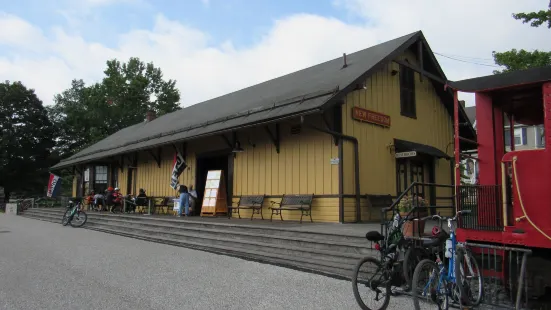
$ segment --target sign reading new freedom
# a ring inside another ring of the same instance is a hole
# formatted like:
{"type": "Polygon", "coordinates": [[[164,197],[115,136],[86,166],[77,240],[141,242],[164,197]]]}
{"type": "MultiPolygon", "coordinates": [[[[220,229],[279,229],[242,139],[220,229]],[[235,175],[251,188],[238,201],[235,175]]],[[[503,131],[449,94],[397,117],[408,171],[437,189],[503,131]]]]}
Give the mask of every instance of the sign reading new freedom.
{"type": "Polygon", "coordinates": [[[365,122],[376,124],[385,127],[390,127],[391,123],[390,116],[358,107],[353,107],[352,114],[353,119],[365,122]]]}

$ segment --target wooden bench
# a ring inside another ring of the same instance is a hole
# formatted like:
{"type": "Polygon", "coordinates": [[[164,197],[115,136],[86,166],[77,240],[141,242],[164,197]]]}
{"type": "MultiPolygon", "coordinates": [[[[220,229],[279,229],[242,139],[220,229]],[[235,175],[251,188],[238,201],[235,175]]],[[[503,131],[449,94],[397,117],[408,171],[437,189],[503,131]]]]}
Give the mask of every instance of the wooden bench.
{"type": "Polygon", "coordinates": [[[166,211],[163,212],[164,214],[168,214],[169,212],[170,207],[168,203],[169,201],[169,197],[154,197],[153,199],[152,197],[153,203],[153,213],[157,214],[161,214],[158,211],[159,208],[163,211],[166,206],[166,211]]]}
{"type": "Polygon", "coordinates": [[[241,218],[240,213],[240,209],[248,209],[252,210],[251,219],[252,220],[255,213],[261,215],[263,221],[262,206],[264,201],[265,195],[250,195],[248,196],[241,196],[237,206],[230,206],[231,210],[231,213],[237,213],[240,220],[241,218]]]}
{"type": "Polygon", "coordinates": [[[368,202],[368,206],[372,208],[375,208],[381,210],[390,207],[394,201],[393,200],[392,196],[389,194],[366,194],[366,198],[368,202]]]}
{"type": "Polygon", "coordinates": [[[271,218],[271,222],[274,214],[279,215],[282,221],[283,221],[281,212],[284,210],[291,211],[301,211],[301,216],[300,223],[302,223],[302,219],[305,214],[310,217],[311,222],[313,222],[312,217],[311,210],[313,198],[313,194],[308,195],[284,195],[281,202],[277,202],[271,201],[272,206],[270,208],[272,211],[271,218]],[[279,207],[274,207],[274,205],[279,205],[279,207]]]}
{"type": "Polygon", "coordinates": [[[380,208],[378,209],[386,208],[391,206],[393,202],[392,196],[389,194],[383,195],[379,195],[367,194],[366,197],[368,201],[369,206],[375,208],[380,208]]]}

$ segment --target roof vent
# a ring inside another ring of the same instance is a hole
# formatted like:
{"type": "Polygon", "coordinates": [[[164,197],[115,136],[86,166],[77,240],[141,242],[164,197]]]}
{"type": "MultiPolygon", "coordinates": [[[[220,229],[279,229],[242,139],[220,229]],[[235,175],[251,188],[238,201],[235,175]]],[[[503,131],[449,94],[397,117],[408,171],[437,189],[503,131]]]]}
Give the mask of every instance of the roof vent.
{"type": "Polygon", "coordinates": [[[346,53],[343,53],[343,57],[344,63],[342,68],[346,68],[348,66],[347,63],[346,53]]]}
{"type": "Polygon", "coordinates": [[[300,125],[295,125],[291,127],[290,131],[291,135],[296,135],[300,134],[302,130],[302,126],[300,125]]]}
{"type": "Polygon", "coordinates": [[[156,114],[155,111],[151,110],[148,110],[146,114],[146,121],[148,122],[152,121],[156,118],[156,114]]]}

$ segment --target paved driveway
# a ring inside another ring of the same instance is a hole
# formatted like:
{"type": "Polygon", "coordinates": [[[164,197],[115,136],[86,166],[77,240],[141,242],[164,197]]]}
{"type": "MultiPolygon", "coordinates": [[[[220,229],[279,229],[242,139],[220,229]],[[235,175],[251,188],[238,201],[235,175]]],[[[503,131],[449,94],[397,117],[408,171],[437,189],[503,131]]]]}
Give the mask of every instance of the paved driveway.
{"type": "MultiPolygon", "coordinates": [[[[133,239],[79,228],[63,227],[59,224],[0,214],[0,308],[9,310],[62,309],[241,309],[359,309],[354,300],[350,282],[220,255],[133,239]]],[[[409,309],[413,306],[409,299],[393,299],[389,309],[409,309]]]]}

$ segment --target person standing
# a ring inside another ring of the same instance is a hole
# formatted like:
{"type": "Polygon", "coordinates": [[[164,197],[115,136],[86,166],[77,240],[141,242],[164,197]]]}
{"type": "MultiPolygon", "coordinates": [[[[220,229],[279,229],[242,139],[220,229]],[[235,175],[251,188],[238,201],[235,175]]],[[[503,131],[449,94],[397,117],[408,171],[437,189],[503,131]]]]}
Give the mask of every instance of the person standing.
{"type": "Polygon", "coordinates": [[[179,198],[179,202],[178,217],[182,217],[182,210],[183,208],[185,212],[185,216],[189,216],[189,201],[190,199],[188,190],[187,186],[183,185],[181,185],[179,189],[180,196],[179,198]]]}
{"type": "Polygon", "coordinates": [[[195,212],[196,201],[198,197],[197,194],[196,190],[193,189],[193,185],[190,185],[189,191],[190,201],[190,209],[192,213],[195,212]]]}

